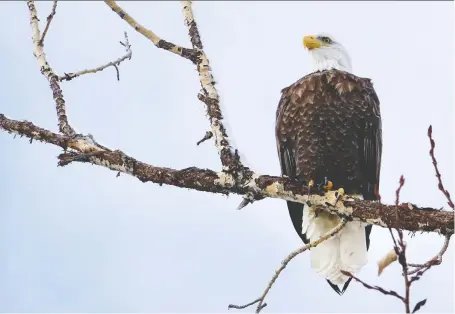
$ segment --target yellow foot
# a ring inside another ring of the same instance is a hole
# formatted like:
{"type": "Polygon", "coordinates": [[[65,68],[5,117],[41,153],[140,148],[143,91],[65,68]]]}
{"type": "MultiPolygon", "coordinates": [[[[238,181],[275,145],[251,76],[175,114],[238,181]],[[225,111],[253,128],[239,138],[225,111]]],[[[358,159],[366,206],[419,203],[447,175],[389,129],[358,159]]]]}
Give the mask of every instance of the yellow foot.
{"type": "Polygon", "coordinates": [[[336,205],[339,200],[342,200],[345,193],[344,189],[343,188],[339,188],[336,192],[335,195],[337,198],[335,204],[336,205]]]}
{"type": "Polygon", "coordinates": [[[333,186],[333,185],[332,181],[327,181],[327,184],[323,186],[323,187],[325,191],[329,191],[332,190],[333,186]]]}

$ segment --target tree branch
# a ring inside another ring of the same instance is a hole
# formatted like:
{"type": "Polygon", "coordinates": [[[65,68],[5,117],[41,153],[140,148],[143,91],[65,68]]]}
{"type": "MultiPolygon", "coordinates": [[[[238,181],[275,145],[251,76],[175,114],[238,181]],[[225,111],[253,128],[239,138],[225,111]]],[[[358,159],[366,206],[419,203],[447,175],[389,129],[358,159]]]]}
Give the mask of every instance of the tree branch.
{"type": "Polygon", "coordinates": [[[399,299],[404,302],[404,297],[403,297],[396,292],[392,290],[386,290],[379,286],[372,286],[366,283],[349,272],[342,270],[341,271],[342,273],[347,276],[351,277],[356,281],[362,284],[365,288],[379,291],[380,292],[385,295],[390,295],[395,297],[399,299]]]}
{"type": "Polygon", "coordinates": [[[157,47],[171,52],[191,61],[196,65],[198,53],[193,49],[184,48],[162,39],[150,30],[144,27],[140,24],[125,11],[121,7],[116,4],[116,1],[104,1],[116,14],[138,32],[151,41],[157,47]]]}
{"type": "Polygon", "coordinates": [[[208,59],[204,51],[198,28],[192,10],[191,1],[180,1],[183,12],[185,24],[188,29],[188,33],[194,50],[199,52],[199,56],[197,64],[197,69],[202,90],[202,93],[197,96],[205,104],[211,127],[211,130],[215,140],[215,144],[223,166],[223,170],[228,171],[233,174],[237,179],[243,176],[244,167],[240,160],[237,150],[234,151],[229,142],[228,136],[223,121],[223,117],[221,111],[218,91],[215,87],[215,82],[208,59]]]}
{"type": "MultiPolygon", "coordinates": [[[[402,268],[402,275],[404,279],[405,293],[404,297],[398,294],[394,291],[388,291],[378,286],[371,286],[362,281],[348,272],[342,271],[345,275],[350,276],[367,288],[379,291],[384,294],[394,296],[400,299],[405,306],[405,313],[411,313],[410,298],[410,292],[412,283],[420,279],[423,274],[433,266],[442,264],[442,257],[448,248],[451,234],[445,236],[445,240],[442,248],[438,254],[424,264],[412,264],[407,262],[406,250],[407,246],[404,240],[403,230],[395,226],[398,236],[398,241],[395,237],[392,228],[388,227],[393,243],[393,254],[388,253],[386,257],[378,263],[379,268],[378,275],[382,272],[382,270],[396,260],[398,260],[402,268]],[[415,269],[410,271],[408,267],[415,267],[415,269]],[[409,276],[415,274],[410,278],[409,276]]],[[[438,187],[448,200],[449,206],[453,208],[453,204],[451,200],[449,192],[445,190],[442,181],[437,165],[437,162],[434,153],[435,142],[432,138],[432,127],[430,126],[428,130],[428,135],[431,147],[430,152],[436,175],[438,179],[438,187]]],[[[395,204],[397,221],[399,216],[399,204],[400,194],[405,182],[403,175],[399,179],[399,186],[396,191],[396,195],[395,204]]],[[[416,312],[426,303],[426,298],[415,304],[412,314],[416,312]]]]}
{"type": "Polygon", "coordinates": [[[256,300],[245,305],[237,306],[239,305],[229,305],[227,309],[233,308],[240,309],[245,308],[256,303],[258,303],[256,310],[256,313],[258,313],[268,304],[264,303],[264,302],[267,295],[274,283],[281,273],[286,267],[290,261],[298,255],[310,249],[315,247],[325,241],[332,237],[342,230],[342,228],[346,225],[347,221],[346,219],[342,219],[342,220],[337,226],[330,230],[324,235],[323,235],[318,239],[290,253],[282,262],[280,267],[276,270],[274,275],[268,284],[266,288],[261,297],[256,300]]]}
{"type": "Polygon", "coordinates": [[[54,72],[47,61],[42,42],[38,23],[39,21],[34,1],[30,0],[27,3],[30,14],[30,23],[32,27],[33,36],[32,37],[34,48],[34,55],[39,63],[41,72],[49,82],[53,93],[53,97],[56,103],[56,108],[58,120],[58,124],[60,132],[71,137],[76,134],[72,127],[69,124],[66,114],[66,109],[65,102],[62,91],[58,83],[58,76],[54,72]]]}
{"type": "MultiPolygon", "coordinates": [[[[119,79],[118,65],[132,55],[127,36],[125,45],[126,53],[123,57],[97,68],[68,74],[58,77],[47,62],[44,50],[44,40],[56,10],[57,1],[55,1],[41,37],[38,23],[39,21],[34,3],[30,0],[27,4],[30,12],[30,22],[33,33],[34,54],[41,68],[41,72],[49,82],[55,100],[60,134],[39,127],[30,122],[13,120],[0,113],[0,129],[11,133],[29,138],[31,142],[37,140],[63,148],[64,152],[58,156],[58,166],[65,166],[73,162],[91,163],[118,172],[117,176],[122,172],[135,177],[144,182],[151,182],[202,191],[227,195],[231,193],[243,196],[243,201],[239,208],[246,206],[250,202],[268,197],[303,203],[339,216],[343,220],[338,226],[319,239],[291,253],[284,261],[271,280],[260,298],[246,305],[240,306],[231,305],[230,308],[244,308],[258,302],[257,313],[265,306],[264,300],[279,275],[294,257],[326,240],[341,230],[347,221],[354,220],[389,228],[394,242],[395,250],[405,275],[406,297],[402,297],[392,291],[387,291],[379,287],[371,287],[350,274],[345,273],[366,286],[400,298],[406,305],[406,312],[410,313],[409,296],[409,289],[413,281],[418,280],[423,273],[433,266],[441,263],[442,255],[446,252],[450,237],[454,232],[454,211],[443,211],[430,208],[421,208],[409,203],[398,204],[400,191],[405,179],[400,179],[400,187],[396,192],[396,205],[385,205],[378,202],[359,200],[346,195],[340,201],[336,191],[331,191],[324,194],[310,194],[308,187],[285,177],[279,177],[259,174],[252,171],[241,163],[237,150],[231,147],[223,121],[219,97],[208,59],[204,51],[199,31],[192,12],[191,1],[181,1],[184,19],[192,45],[192,49],[184,48],[162,39],[138,23],[113,1],[104,1],[107,5],[133,28],[151,41],[157,47],[171,52],[191,61],[196,65],[202,90],[198,97],[206,106],[211,129],[198,144],[213,137],[222,165],[222,171],[218,172],[192,167],[180,170],[150,165],[137,160],[118,150],[111,150],[97,143],[91,135],[76,134],[68,122],[63,94],[58,82],[71,79],[85,74],[99,72],[111,66],[115,67],[119,79]],[[402,230],[436,232],[446,237],[443,247],[437,256],[423,264],[407,264],[405,254],[406,246],[403,240],[402,230]],[[396,241],[391,228],[397,229],[400,238],[396,241]],[[410,272],[408,267],[416,267],[410,272]],[[413,277],[407,277],[415,273],[413,277]]],[[[439,184],[439,188],[447,198],[449,206],[454,208],[449,192],[444,188],[434,154],[435,145],[431,135],[431,125],[428,132],[431,144],[430,154],[432,158],[439,184]]],[[[426,300],[416,303],[414,311],[418,310],[426,300]]]]}
{"type": "Polygon", "coordinates": [[[118,150],[110,150],[95,142],[91,136],[80,136],[70,137],[58,134],[39,127],[30,122],[13,120],[0,113],[0,129],[23,136],[58,146],[69,151],[59,156],[60,160],[82,153],[87,153],[95,151],[103,151],[101,155],[88,157],[77,161],[90,163],[134,176],[143,182],[150,182],[226,195],[231,193],[241,195],[250,194],[259,199],[267,197],[280,199],[309,204],[349,220],[358,220],[383,227],[399,228],[410,231],[419,231],[434,232],[444,235],[451,235],[454,231],[454,212],[437,210],[432,208],[422,208],[406,203],[398,206],[381,204],[377,202],[354,199],[346,195],[343,200],[337,202],[336,191],[331,191],[323,195],[312,194],[308,195],[308,188],[288,178],[258,174],[251,171],[246,172],[244,183],[237,183],[233,176],[225,172],[216,172],[211,170],[192,167],[180,170],[155,166],[144,163],[133,158],[118,150]]]}
{"type": "Polygon", "coordinates": [[[447,251],[450,241],[450,236],[445,236],[444,242],[443,245],[438,254],[426,262],[422,264],[408,263],[408,267],[413,267],[416,268],[408,272],[409,275],[416,273],[425,268],[429,268],[432,266],[436,265],[440,265],[442,262],[442,258],[446,251],[447,251]]]}
{"type": "Polygon", "coordinates": [[[220,107],[219,95],[215,87],[215,82],[211,70],[208,59],[204,51],[197,25],[194,18],[191,6],[191,1],[181,1],[185,24],[188,28],[189,35],[194,49],[185,49],[161,39],[151,31],[145,28],[138,23],[127,13],[113,1],[104,1],[108,6],[132,27],[137,31],[153,42],[155,46],[172,52],[183,57],[191,60],[196,65],[202,90],[202,94],[198,94],[198,98],[205,103],[208,117],[210,122],[212,134],[215,140],[215,145],[219,154],[224,171],[228,171],[237,179],[242,178],[246,170],[241,162],[238,153],[230,145],[227,133],[222,121],[223,119],[220,107]]]}
{"type": "Polygon", "coordinates": [[[47,18],[47,22],[39,43],[39,45],[42,45],[44,41],[46,35],[52,21],[56,13],[57,4],[57,0],[54,0],[51,12],[47,18]]]}
{"type": "Polygon", "coordinates": [[[448,203],[448,205],[453,209],[451,210],[455,210],[455,206],[451,199],[450,194],[444,187],[442,182],[441,175],[438,168],[436,159],[434,153],[435,146],[435,142],[432,137],[432,126],[430,125],[428,129],[428,135],[430,142],[431,147],[429,152],[432,159],[432,162],[434,166],[437,179],[438,179],[438,187],[447,199],[448,203]]]}
{"type": "Polygon", "coordinates": [[[69,81],[79,76],[92,73],[93,74],[102,71],[110,66],[115,67],[117,75],[117,80],[120,80],[118,67],[122,62],[126,60],[126,59],[131,60],[132,54],[131,45],[129,44],[129,40],[126,32],[124,33],[125,39],[125,43],[124,43],[120,41],[120,44],[125,47],[126,51],[126,54],[120,58],[114,61],[112,61],[106,64],[93,69],[88,69],[73,73],[67,73],[66,72],[64,76],[59,76],[58,79],[60,82],[63,81],[69,81]]]}

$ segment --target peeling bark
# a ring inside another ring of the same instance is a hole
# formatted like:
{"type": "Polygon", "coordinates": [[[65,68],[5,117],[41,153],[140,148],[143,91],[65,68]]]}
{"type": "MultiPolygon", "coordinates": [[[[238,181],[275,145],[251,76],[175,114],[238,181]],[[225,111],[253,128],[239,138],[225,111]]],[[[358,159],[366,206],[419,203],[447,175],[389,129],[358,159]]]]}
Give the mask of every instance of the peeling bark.
{"type": "Polygon", "coordinates": [[[191,1],[180,1],[183,12],[185,24],[188,29],[188,33],[194,50],[200,52],[197,64],[197,70],[199,74],[199,78],[203,94],[199,94],[198,97],[205,104],[211,127],[211,130],[215,140],[215,145],[219,154],[224,171],[229,172],[239,179],[248,171],[241,162],[237,151],[231,147],[226,130],[222,121],[223,117],[221,111],[218,91],[215,87],[215,81],[210,68],[209,61],[204,51],[201,39],[197,25],[195,21],[191,5],[191,1]]]}

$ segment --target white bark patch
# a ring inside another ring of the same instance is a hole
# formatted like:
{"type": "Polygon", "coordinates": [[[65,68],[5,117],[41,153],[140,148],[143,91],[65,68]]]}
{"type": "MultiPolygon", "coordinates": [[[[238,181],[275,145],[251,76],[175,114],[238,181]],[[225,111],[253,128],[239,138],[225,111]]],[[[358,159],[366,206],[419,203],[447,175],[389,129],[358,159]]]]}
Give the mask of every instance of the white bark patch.
{"type": "Polygon", "coordinates": [[[428,226],[428,224],[426,223],[422,223],[418,222],[418,225],[419,229],[422,229],[428,226]]]}
{"type": "Polygon", "coordinates": [[[129,167],[126,167],[125,164],[120,164],[122,165],[117,164],[113,164],[106,160],[95,157],[94,157],[90,160],[95,164],[113,170],[132,175],[133,173],[133,169],[129,167]]]}
{"type": "Polygon", "coordinates": [[[76,150],[83,153],[88,153],[96,151],[104,151],[104,150],[100,148],[93,143],[91,143],[83,139],[73,139],[75,140],[71,140],[68,144],[68,147],[76,150]]]}
{"type": "MultiPolygon", "coordinates": [[[[47,61],[43,43],[40,43],[41,38],[41,34],[39,28],[39,21],[36,10],[34,1],[28,1],[27,5],[28,5],[30,13],[30,24],[32,28],[32,38],[34,49],[34,55],[37,60],[40,67],[40,71],[45,77],[51,85],[54,84],[60,89],[57,82],[52,82],[52,77],[55,77],[55,80],[58,80],[58,76],[54,72],[50,66],[47,61]]],[[[68,135],[73,135],[74,131],[69,125],[65,117],[66,113],[66,105],[62,97],[59,103],[55,95],[54,98],[57,104],[57,113],[59,124],[60,131],[68,135]]]]}
{"type": "Polygon", "coordinates": [[[386,223],[379,217],[378,218],[366,219],[366,223],[369,224],[379,225],[380,226],[388,228],[386,227],[388,227],[386,223]]]}
{"type": "Polygon", "coordinates": [[[219,172],[218,175],[218,179],[216,179],[214,183],[217,185],[223,186],[226,187],[234,186],[235,184],[235,180],[232,175],[228,174],[227,174],[224,172],[219,172]]]}
{"type": "MultiPolygon", "coordinates": [[[[198,71],[200,83],[203,90],[203,95],[216,101],[219,107],[219,95],[215,87],[215,82],[208,59],[204,51],[193,45],[193,49],[197,51],[200,55],[198,66],[198,71]]],[[[222,131],[222,124],[221,120],[214,117],[210,117],[211,126],[211,130],[215,141],[215,145],[219,155],[224,148],[230,149],[232,156],[233,154],[226,135],[224,135],[222,131]],[[227,144],[222,145],[223,140],[227,144]]],[[[194,17],[191,5],[191,1],[180,1],[183,12],[185,25],[190,29],[194,22],[194,17]]],[[[223,164],[223,170],[229,170],[227,166],[223,164]]]]}

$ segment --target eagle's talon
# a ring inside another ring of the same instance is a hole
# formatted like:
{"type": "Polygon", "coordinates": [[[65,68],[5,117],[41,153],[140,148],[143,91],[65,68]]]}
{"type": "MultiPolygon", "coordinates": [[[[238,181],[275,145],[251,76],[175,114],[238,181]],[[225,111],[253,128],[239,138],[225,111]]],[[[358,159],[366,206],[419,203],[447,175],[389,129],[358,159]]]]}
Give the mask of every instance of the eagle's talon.
{"type": "Polygon", "coordinates": [[[324,187],[325,190],[328,191],[332,190],[333,186],[333,185],[332,181],[327,181],[327,183],[324,187]]]}
{"type": "Polygon", "coordinates": [[[330,182],[326,176],[323,181],[317,185],[318,191],[319,192],[323,191],[326,192],[332,190],[333,186],[333,184],[331,180],[330,182]]]}
{"type": "Polygon", "coordinates": [[[339,188],[335,193],[336,200],[334,206],[336,206],[337,202],[338,204],[338,201],[343,199],[345,193],[343,188],[339,188]]]}

